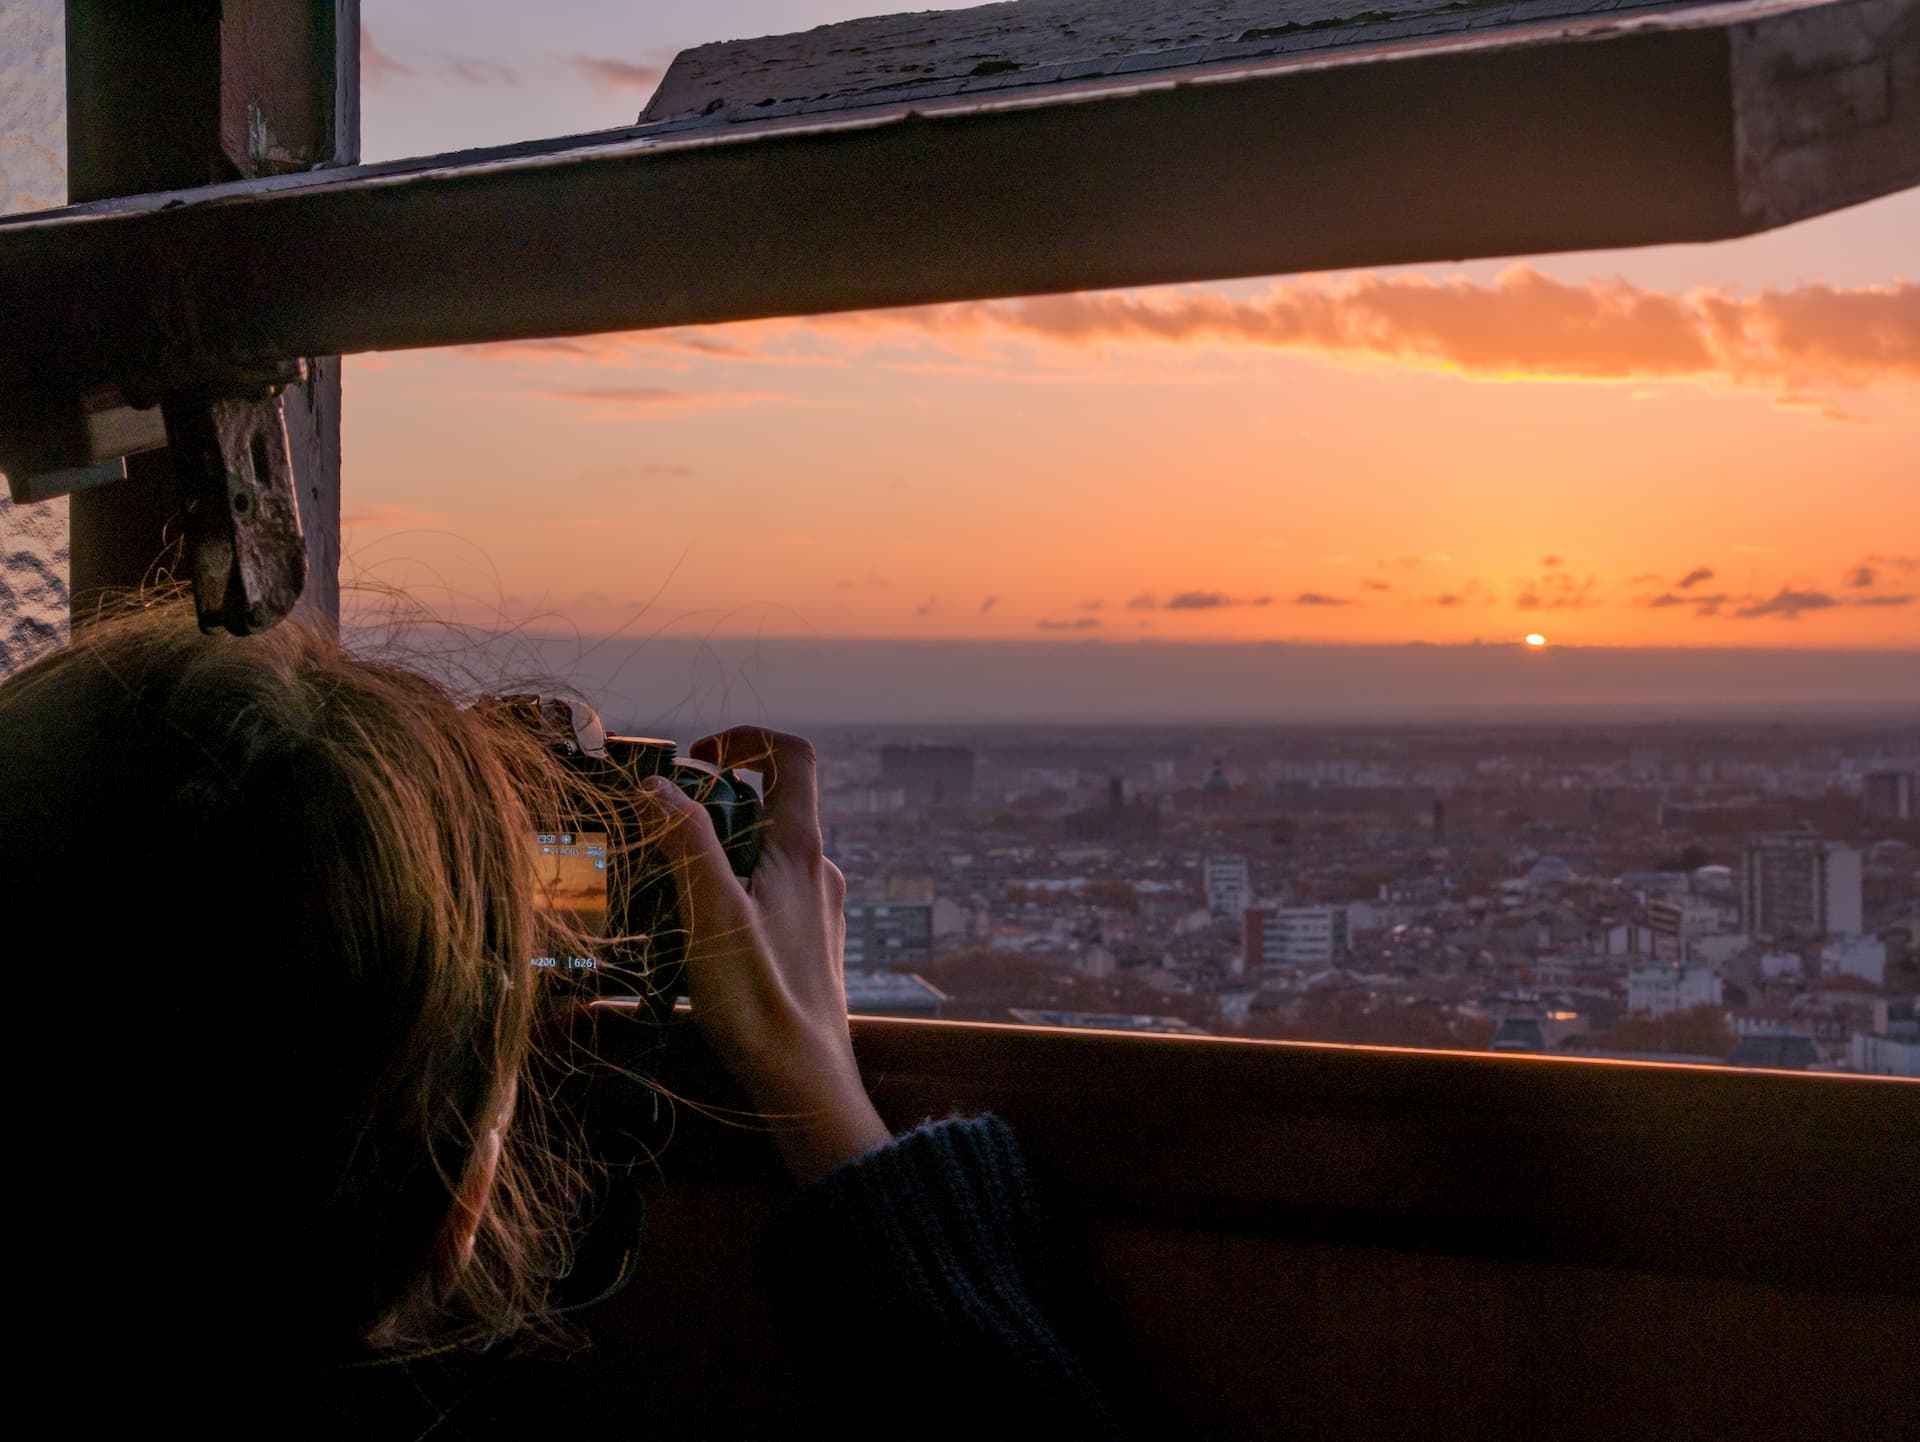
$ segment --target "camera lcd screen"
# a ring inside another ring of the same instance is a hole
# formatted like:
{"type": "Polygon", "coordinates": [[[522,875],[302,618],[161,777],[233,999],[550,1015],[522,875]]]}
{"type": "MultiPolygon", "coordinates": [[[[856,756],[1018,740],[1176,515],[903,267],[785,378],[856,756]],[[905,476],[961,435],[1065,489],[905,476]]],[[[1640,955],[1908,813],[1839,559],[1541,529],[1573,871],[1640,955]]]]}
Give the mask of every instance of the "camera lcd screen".
{"type": "MultiPolygon", "coordinates": [[[[557,831],[537,834],[535,887],[536,907],[571,936],[604,937],[608,928],[608,833],[593,831],[557,831]]],[[[577,942],[559,947],[557,953],[534,956],[533,965],[540,969],[593,970],[596,964],[591,955],[580,955],[577,942]]]]}

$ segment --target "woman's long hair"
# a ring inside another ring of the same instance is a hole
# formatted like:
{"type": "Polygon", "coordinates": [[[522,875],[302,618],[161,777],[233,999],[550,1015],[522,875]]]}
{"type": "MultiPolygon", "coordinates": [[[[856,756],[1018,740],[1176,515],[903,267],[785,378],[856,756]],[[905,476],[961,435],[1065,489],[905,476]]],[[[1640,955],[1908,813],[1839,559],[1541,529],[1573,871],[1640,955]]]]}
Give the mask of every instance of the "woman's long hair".
{"type": "Polygon", "coordinates": [[[437,684],[403,667],[354,657],[323,629],[293,621],[251,639],[201,636],[178,600],[151,599],[77,630],[72,643],[0,684],[0,953],[9,961],[21,1032],[12,1051],[17,1113],[28,1119],[25,1187],[42,1210],[27,1323],[84,1327],[94,1359],[123,1378],[130,1359],[164,1372],[187,1354],[326,1360],[456,1338],[485,1344],[536,1322],[567,1263],[567,1234],[582,1183],[576,1142],[538,1088],[519,1087],[544,1012],[576,1004],[530,966],[543,941],[532,888],[535,823],[587,807],[538,738],[502,714],[461,706],[437,684]],[[448,1223],[509,1107],[494,1184],[466,1259],[448,1223]]]}

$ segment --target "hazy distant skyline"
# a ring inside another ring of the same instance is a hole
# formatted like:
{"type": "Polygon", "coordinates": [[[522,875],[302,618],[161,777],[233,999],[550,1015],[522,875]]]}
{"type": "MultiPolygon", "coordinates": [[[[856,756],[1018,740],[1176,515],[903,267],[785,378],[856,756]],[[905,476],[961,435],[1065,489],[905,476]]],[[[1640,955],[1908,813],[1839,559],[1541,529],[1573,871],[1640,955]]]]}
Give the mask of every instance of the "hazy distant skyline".
{"type": "MultiPolygon", "coordinates": [[[[1735,243],[1124,292],[367,358],[348,362],[345,502],[349,575],[406,588],[443,615],[481,624],[820,639],[1508,642],[1536,630],[1558,645],[1902,649],[1920,644],[1920,282],[1910,241],[1920,230],[1920,192],[1735,243]]],[[[632,122],[665,61],[684,46],[903,8],[848,3],[665,4],[609,10],[569,0],[536,7],[367,0],[366,153],[373,158],[632,122]]]]}
{"type": "Polygon", "coordinates": [[[916,640],[818,640],[511,634],[430,626],[362,632],[355,643],[385,649],[441,674],[462,692],[573,689],[591,701],[611,725],[682,738],[730,724],[821,725],[1154,724],[1189,725],[1517,720],[1609,715],[1836,717],[1894,710],[1920,717],[1920,653],[1743,649],[1552,648],[1537,652],[1520,645],[1404,646],[916,640]]]}

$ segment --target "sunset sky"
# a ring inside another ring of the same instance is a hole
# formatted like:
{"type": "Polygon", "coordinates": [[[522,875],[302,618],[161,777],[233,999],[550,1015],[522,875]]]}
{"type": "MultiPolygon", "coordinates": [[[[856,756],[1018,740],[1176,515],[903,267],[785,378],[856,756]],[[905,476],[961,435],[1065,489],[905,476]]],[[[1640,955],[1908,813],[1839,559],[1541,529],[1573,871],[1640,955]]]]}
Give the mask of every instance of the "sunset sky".
{"type": "MultiPolygon", "coordinates": [[[[351,359],[347,372],[347,577],[404,586],[448,617],[604,632],[627,626],[704,636],[1497,642],[1538,631],[1555,643],[1619,646],[1898,648],[1920,642],[1920,195],[1917,191],[1743,242],[1313,276],[351,359]]],[[[684,46],[900,9],[847,3],[492,3],[366,0],[364,153],[370,160],[631,123],[666,60],[684,46]]]]}

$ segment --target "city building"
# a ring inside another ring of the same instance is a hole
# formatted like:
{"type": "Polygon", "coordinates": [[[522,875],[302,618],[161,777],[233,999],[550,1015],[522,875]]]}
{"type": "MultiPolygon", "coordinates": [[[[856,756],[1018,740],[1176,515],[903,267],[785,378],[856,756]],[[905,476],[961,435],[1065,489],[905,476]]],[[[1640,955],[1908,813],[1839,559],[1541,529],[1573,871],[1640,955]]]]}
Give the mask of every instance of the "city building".
{"type": "Polygon", "coordinates": [[[1213,760],[1211,767],[1200,788],[1200,803],[1203,810],[1217,811],[1227,809],[1232,803],[1233,787],[1225,771],[1223,759],[1217,756],[1213,760]]]}
{"type": "Polygon", "coordinates": [[[976,762],[974,750],[962,745],[885,745],[880,750],[880,788],[898,789],[914,800],[939,803],[954,803],[968,801],[973,795],[976,762]]]}
{"type": "Polygon", "coordinates": [[[1878,937],[1860,936],[1843,936],[1828,944],[1821,950],[1821,971],[1827,974],[1843,974],[1864,979],[1877,987],[1885,985],[1888,947],[1878,937]]]}
{"type": "Polygon", "coordinates": [[[911,1016],[938,1019],[950,997],[918,975],[893,971],[871,972],[848,969],[844,977],[848,1011],[850,1015],[911,1016]]]}
{"type": "MultiPolygon", "coordinates": [[[[1703,958],[1697,955],[1696,944],[1719,934],[1720,911],[1712,903],[1699,898],[1682,897],[1677,899],[1654,899],[1646,904],[1644,925],[1636,929],[1634,953],[1665,961],[1689,961],[1703,958]]],[[[1744,936],[1732,936],[1713,951],[1724,957],[1730,943],[1735,951],[1746,942],[1744,936]]]]}
{"type": "Polygon", "coordinates": [[[1070,842],[1138,842],[1156,840],[1160,832],[1160,814],[1157,802],[1138,797],[1127,799],[1123,779],[1118,775],[1109,777],[1105,803],[1069,815],[1066,819],[1066,836],[1070,842]]]}
{"type": "Polygon", "coordinates": [[[932,956],[935,899],[930,878],[898,878],[849,896],[844,908],[846,926],[845,965],[846,971],[896,969],[926,964],[932,956]]]}
{"type": "Polygon", "coordinates": [[[1910,770],[1883,770],[1869,773],[1864,781],[1864,803],[1867,817],[1877,820],[1912,820],[1920,815],[1915,806],[1916,773],[1910,770]]]}
{"type": "Polygon", "coordinates": [[[1305,907],[1248,906],[1243,913],[1243,936],[1242,967],[1247,973],[1305,966],[1329,966],[1347,951],[1349,938],[1346,909],[1342,907],[1323,906],[1305,907]]]}
{"type": "Polygon", "coordinates": [[[1027,1025],[1113,1031],[1165,1033],[1188,1035],[1205,1035],[1205,1030],[1178,1018],[1142,1014],[1098,1013],[1044,1009],[1012,1008],[1009,1013],[1015,1020],[1027,1025]]]}
{"type": "Polygon", "coordinates": [[[1743,929],[1753,937],[1814,939],[1834,935],[1857,934],[1863,930],[1863,876],[1861,852],[1841,844],[1802,834],[1756,837],[1744,848],[1741,881],[1741,912],[1743,929]]]}
{"type": "Polygon", "coordinates": [[[1243,854],[1207,855],[1202,862],[1203,882],[1208,909],[1217,916],[1236,917],[1250,904],[1252,892],[1249,862],[1243,854]]]}
{"type": "Polygon", "coordinates": [[[1856,1033],[1849,1038],[1848,1059],[1849,1069],[1859,1073],[1920,1078],[1920,1042],[1856,1033]]]}
{"type": "Polygon", "coordinates": [[[1740,1037],[1727,1059],[1729,1066],[1763,1068],[1782,1070],[1806,1070],[1821,1064],[1821,1056],[1813,1038],[1805,1033],[1782,1027],[1756,1031],[1740,1037]]]}
{"type": "Polygon", "coordinates": [[[1721,977],[1708,967],[1677,964],[1637,966],[1628,972],[1628,1011],[1657,1019],[1700,1006],[1720,1006],[1723,1000],[1723,987],[1721,977]]]}

